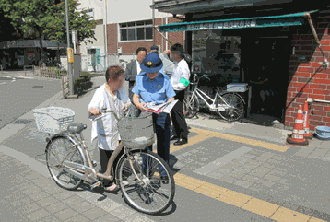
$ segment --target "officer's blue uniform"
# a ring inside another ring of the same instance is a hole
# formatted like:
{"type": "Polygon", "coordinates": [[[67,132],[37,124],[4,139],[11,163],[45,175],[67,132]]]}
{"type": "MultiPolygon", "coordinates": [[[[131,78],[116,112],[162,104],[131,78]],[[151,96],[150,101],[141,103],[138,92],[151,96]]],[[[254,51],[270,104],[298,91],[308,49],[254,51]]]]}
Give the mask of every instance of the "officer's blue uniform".
{"type": "MultiPolygon", "coordinates": [[[[165,102],[176,95],[171,85],[171,82],[169,77],[160,72],[156,78],[152,80],[148,77],[146,72],[139,74],[136,78],[136,86],[131,90],[134,94],[138,95],[141,103],[155,102],[159,104],[165,102]]],[[[158,155],[162,158],[169,164],[170,143],[170,139],[171,135],[170,131],[171,125],[170,114],[162,112],[158,114],[153,113],[153,120],[156,132],[157,138],[157,147],[158,155]]],[[[152,146],[149,146],[148,149],[152,151],[152,146]]]]}

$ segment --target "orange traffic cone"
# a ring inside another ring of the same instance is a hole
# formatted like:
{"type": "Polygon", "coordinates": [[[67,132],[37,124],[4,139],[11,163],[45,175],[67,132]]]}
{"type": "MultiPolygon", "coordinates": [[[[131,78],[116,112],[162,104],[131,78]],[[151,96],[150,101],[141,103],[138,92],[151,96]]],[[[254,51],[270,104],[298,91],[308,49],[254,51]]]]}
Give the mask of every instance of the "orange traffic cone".
{"type": "Polygon", "coordinates": [[[308,102],[307,99],[304,103],[303,112],[304,122],[303,126],[304,134],[303,133],[304,138],[309,139],[307,140],[312,140],[313,136],[313,135],[311,132],[310,134],[309,118],[308,106],[308,102]]]}
{"type": "Polygon", "coordinates": [[[305,146],[309,145],[309,143],[307,139],[303,137],[304,132],[303,127],[303,120],[302,107],[303,106],[299,105],[299,109],[296,117],[292,134],[289,134],[287,138],[287,145],[296,145],[305,146]]]}

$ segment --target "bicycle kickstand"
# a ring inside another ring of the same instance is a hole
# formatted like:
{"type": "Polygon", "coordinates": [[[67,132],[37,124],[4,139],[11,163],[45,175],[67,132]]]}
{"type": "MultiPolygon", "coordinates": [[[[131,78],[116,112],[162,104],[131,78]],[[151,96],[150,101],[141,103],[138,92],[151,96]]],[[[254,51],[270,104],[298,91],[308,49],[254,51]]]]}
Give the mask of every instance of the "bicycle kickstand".
{"type": "Polygon", "coordinates": [[[90,186],[91,189],[95,189],[96,187],[100,187],[101,186],[101,182],[99,181],[95,181],[97,182],[92,183],[90,186]]]}

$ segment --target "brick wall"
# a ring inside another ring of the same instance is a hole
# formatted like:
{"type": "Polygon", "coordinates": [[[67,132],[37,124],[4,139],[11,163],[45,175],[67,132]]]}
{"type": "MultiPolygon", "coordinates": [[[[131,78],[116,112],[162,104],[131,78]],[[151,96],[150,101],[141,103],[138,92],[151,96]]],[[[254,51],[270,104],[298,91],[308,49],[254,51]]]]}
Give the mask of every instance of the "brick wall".
{"type": "MultiPolygon", "coordinates": [[[[133,53],[135,54],[136,49],[139,47],[146,47],[149,52],[151,46],[152,46],[154,41],[150,40],[148,41],[142,41],[122,42],[118,42],[118,47],[122,47],[122,53],[126,54],[127,53],[133,53]]],[[[109,24],[107,25],[108,33],[108,53],[116,53],[117,47],[118,33],[117,28],[117,24],[109,24]]],[[[184,32],[169,32],[168,37],[168,38],[173,44],[178,42],[182,44],[184,43],[184,32]]],[[[163,49],[165,52],[166,42],[159,33],[159,32],[155,30],[154,32],[155,38],[155,45],[159,45],[161,47],[163,42],[163,49]]],[[[163,20],[163,24],[167,23],[165,18],[161,19],[162,18],[155,18],[155,25],[161,25],[163,20]]],[[[169,23],[180,22],[180,19],[170,18],[168,20],[169,23]]],[[[170,43],[168,43],[168,47],[170,48],[170,43]]],[[[161,33],[164,35],[165,37],[165,33],[161,33]]],[[[160,48],[161,52],[163,50],[160,48]]]]}
{"type": "MultiPolygon", "coordinates": [[[[299,105],[303,105],[307,98],[330,100],[330,68],[325,69],[320,63],[323,62],[323,56],[312,34],[311,28],[306,18],[306,24],[302,26],[293,35],[291,46],[295,48],[295,54],[290,56],[289,71],[290,69],[287,103],[287,107],[285,121],[285,125],[293,127],[299,105]],[[302,62],[299,58],[304,56],[307,60],[302,62]]],[[[329,29],[330,15],[330,8],[315,15],[311,14],[314,24],[313,24],[320,40],[325,57],[329,62],[330,52],[330,33],[329,29]]],[[[326,103],[316,102],[314,101],[311,107],[309,116],[310,126],[312,130],[319,125],[323,125],[330,126],[330,104],[326,103]]]]}
{"type": "Polygon", "coordinates": [[[107,24],[107,31],[108,35],[107,38],[108,44],[108,48],[107,46],[108,53],[116,53],[117,49],[117,43],[118,35],[117,28],[117,24],[107,24]]]}

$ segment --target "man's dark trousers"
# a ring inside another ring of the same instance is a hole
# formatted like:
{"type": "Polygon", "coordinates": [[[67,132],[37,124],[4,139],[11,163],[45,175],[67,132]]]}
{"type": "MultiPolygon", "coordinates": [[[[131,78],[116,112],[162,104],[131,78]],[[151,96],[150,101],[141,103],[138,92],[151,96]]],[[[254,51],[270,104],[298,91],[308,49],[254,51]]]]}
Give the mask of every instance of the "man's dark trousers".
{"type": "Polygon", "coordinates": [[[129,94],[129,98],[132,102],[133,101],[133,97],[134,93],[133,94],[132,90],[134,87],[135,81],[129,81],[129,85],[128,83],[129,89],[128,90],[129,94]]]}
{"type": "MultiPolygon", "coordinates": [[[[171,132],[170,134],[171,121],[170,117],[168,113],[160,112],[162,113],[156,114],[157,113],[152,113],[154,128],[156,132],[157,138],[157,152],[160,157],[168,164],[169,164],[170,156],[170,142],[171,132]]],[[[150,165],[151,164],[150,160],[147,160],[147,158],[145,158],[142,168],[143,168],[143,172],[147,170],[147,168],[150,169],[150,166],[147,167],[147,161],[150,165]]],[[[166,176],[166,172],[164,170],[162,166],[159,166],[160,174],[162,176],[166,176]]],[[[147,147],[148,150],[152,151],[152,145],[147,147]]]]}
{"type": "Polygon", "coordinates": [[[175,91],[176,95],[174,98],[174,99],[178,99],[178,101],[173,108],[171,112],[171,116],[173,125],[174,126],[175,134],[177,137],[187,139],[188,131],[186,122],[184,117],[183,110],[183,102],[184,98],[185,90],[180,90],[182,91],[175,91]]]}

